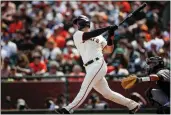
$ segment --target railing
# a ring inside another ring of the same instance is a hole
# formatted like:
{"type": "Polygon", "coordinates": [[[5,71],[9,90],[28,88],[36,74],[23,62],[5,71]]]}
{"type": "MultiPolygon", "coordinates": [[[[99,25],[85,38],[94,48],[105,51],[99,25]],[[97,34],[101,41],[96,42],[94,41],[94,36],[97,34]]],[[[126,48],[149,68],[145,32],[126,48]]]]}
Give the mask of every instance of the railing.
{"type": "MultiPolygon", "coordinates": [[[[9,79],[19,80],[24,78],[28,80],[37,79],[55,79],[66,78],[67,81],[67,78],[76,78],[85,77],[83,76],[74,76],[70,75],[58,76],[48,76],[36,75],[34,76],[26,76],[18,77],[14,76],[6,77],[1,77],[2,82],[3,81],[9,79]]],[[[106,75],[106,77],[105,75],[106,79],[111,79],[109,80],[114,79],[112,80],[123,79],[121,78],[128,76],[126,75],[106,75]]],[[[137,75],[137,77],[141,77],[146,75],[137,75]]]]}

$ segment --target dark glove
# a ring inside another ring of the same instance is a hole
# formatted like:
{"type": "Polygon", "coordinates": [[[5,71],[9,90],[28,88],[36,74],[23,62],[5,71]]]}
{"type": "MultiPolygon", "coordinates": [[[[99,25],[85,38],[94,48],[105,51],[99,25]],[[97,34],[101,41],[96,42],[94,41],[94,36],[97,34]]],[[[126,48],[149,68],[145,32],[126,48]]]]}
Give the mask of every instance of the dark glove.
{"type": "Polygon", "coordinates": [[[113,45],[114,34],[114,30],[113,29],[109,29],[111,30],[108,30],[108,34],[107,45],[109,46],[113,45]]]}
{"type": "Polygon", "coordinates": [[[108,29],[108,34],[110,37],[114,35],[114,31],[115,30],[111,29],[109,31],[108,29]]]}
{"type": "Polygon", "coordinates": [[[109,26],[109,30],[113,30],[114,31],[118,29],[118,26],[116,25],[112,25],[114,26],[109,26]]]}

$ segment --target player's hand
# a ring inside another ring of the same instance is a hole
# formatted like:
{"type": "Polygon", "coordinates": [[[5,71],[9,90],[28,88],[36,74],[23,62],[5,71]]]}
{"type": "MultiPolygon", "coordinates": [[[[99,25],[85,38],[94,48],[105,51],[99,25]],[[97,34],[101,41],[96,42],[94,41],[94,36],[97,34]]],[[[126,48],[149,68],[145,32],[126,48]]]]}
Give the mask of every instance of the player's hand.
{"type": "Polygon", "coordinates": [[[113,29],[109,29],[111,30],[108,30],[108,34],[112,36],[114,35],[114,33],[113,29]]]}
{"type": "Polygon", "coordinates": [[[113,30],[114,31],[118,29],[118,26],[116,25],[111,25],[113,26],[109,26],[109,30],[113,30]]]}

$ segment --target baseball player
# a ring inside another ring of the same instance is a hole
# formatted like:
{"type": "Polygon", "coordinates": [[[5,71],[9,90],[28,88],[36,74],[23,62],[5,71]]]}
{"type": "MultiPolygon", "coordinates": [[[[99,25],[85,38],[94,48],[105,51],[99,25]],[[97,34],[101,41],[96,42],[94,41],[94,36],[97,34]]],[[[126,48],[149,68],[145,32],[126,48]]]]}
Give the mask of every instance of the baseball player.
{"type": "MultiPolygon", "coordinates": [[[[78,26],[78,30],[74,33],[73,37],[75,45],[81,56],[86,70],[86,75],[82,84],[79,92],[73,101],[67,106],[61,109],[57,109],[56,112],[60,114],[67,114],[72,113],[74,109],[78,108],[84,101],[93,87],[97,92],[99,92],[105,98],[110,100],[114,102],[127,107],[130,111],[130,113],[134,113],[140,108],[141,104],[129,99],[118,93],[111,90],[108,85],[107,81],[105,78],[106,72],[107,74],[107,65],[105,61],[104,60],[102,51],[105,50],[109,50],[107,49],[113,48],[113,42],[112,38],[114,34],[114,32],[118,27],[116,25],[90,31],[90,21],[86,16],[82,15],[78,16],[75,20],[74,18],[73,24],[78,26]],[[103,38],[101,34],[107,31],[108,31],[108,37],[107,41],[103,38]]],[[[109,52],[112,53],[111,49],[109,52]]]]}
{"type": "MultiPolygon", "coordinates": [[[[158,113],[170,113],[170,70],[164,67],[164,62],[162,58],[160,57],[151,57],[146,59],[147,67],[146,71],[148,76],[144,77],[139,77],[141,78],[135,77],[137,79],[135,83],[127,85],[130,88],[137,84],[137,83],[150,82],[156,82],[158,87],[159,88],[151,88],[151,87],[146,91],[146,95],[150,102],[154,103],[159,105],[157,112],[158,113]]],[[[131,77],[128,76],[125,80],[125,82],[123,79],[123,84],[127,82],[127,83],[130,81],[128,81],[131,77]]]]}
{"type": "Polygon", "coordinates": [[[169,114],[170,112],[170,70],[166,68],[165,68],[163,59],[160,57],[152,57],[147,59],[148,68],[147,70],[149,77],[145,77],[139,78],[138,82],[141,83],[141,82],[152,81],[156,81],[158,88],[150,88],[146,91],[146,95],[150,102],[155,103],[156,103],[160,106],[157,109],[157,113],[163,114],[169,114]]]}

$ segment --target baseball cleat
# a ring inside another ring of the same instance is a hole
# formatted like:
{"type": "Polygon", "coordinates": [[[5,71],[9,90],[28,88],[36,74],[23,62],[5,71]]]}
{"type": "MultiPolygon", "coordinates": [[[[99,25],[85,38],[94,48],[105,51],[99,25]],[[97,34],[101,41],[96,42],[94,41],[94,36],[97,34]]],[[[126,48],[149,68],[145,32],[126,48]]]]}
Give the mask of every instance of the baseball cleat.
{"type": "Polygon", "coordinates": [[[130,110],[129,109],[129,114],[134,114],[141,108],[142,104],[141,102],[140,104],[135,107],[134,109],[130,110]]]}
{"type": "Polygon", "coordinates": [[[60,109],[56,109],[55,112],[59,114],[69,114],[71,113],[64,108],[60,109]]]}
{"type": "Polygon", "coordinates": [[[138,103],[140,104],[138,105],[134,108],[135,109],[129,110],[129,114],[134,114],[140,109],[143,104],[142,103],[138,103]]]}

